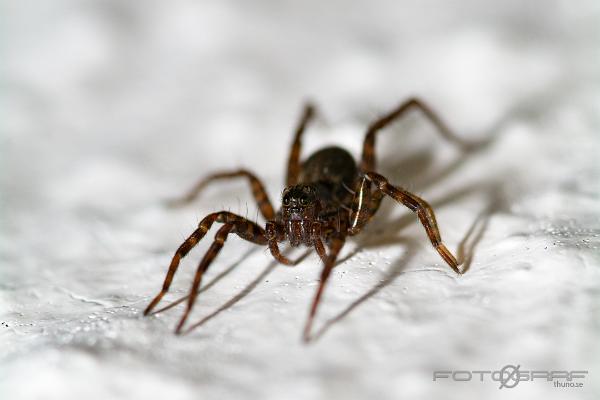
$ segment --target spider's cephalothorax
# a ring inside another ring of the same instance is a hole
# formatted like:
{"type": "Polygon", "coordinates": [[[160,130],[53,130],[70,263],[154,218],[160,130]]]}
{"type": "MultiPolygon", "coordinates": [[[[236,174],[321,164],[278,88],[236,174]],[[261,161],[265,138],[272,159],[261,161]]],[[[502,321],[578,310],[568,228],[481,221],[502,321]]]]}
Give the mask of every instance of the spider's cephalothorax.
{"type": "Polygon", "coordinates": [[[279,216],[279,221],[284,230],[277,236],[278,241],[289,241],[290,245],[294,247],[300,245],[313,246],[318,239],[324,239],[327,243],[333,233],[342,231],[343,227],[347,226],[350,208],[354,194],[350,187],[357,178],[357,168],[353,157],[344,149],[337,147],[327,147],[316,152],[312,155],[302,164],[301,171],[297,179],[299,183],[287,187],[284,191],[282,197],[282,206],[279,216]]]}
{"type": "Polygon", "coordinates": [[[302,244],[310,247],[313,243],[312,239],[314,223],[317,222],[322,206],[317,194],[317,189],[316,185],[299,184],[285,189],[282,196],[281,222],[284,226],[285,236],[279,238],[279,241],[288,240],[291,246],[298,246],[302,244]]]}
{"type": "Polygon", "coordinates": [[[289,266],[297,264],[280,253],[279,244],[286,241],[292,246],[306,245],[314,248],[324,263],[318,288],[310,309],[304,332],[304,339],[309,341],[312,322],[322,295],[323,289],[347,236],[357,235],[379,208],[382,198],[387,195],[414,212],[423,226],[432,244],[443,259],[455,272],[460,274],[457,260],[442,242],[433,210],[427,202],[402,188],[390,184],[387,179],[375,171],[375,139],[378,132],[412,108],[420,109],[431,121],[445,138],[464,148],[472,147],[453,134],[430,108],[417,99],[411,99],[369,125],[364,141],[362,156],[359,167],[347,151],[338,147],[329,147],[317,151],[304,162],[300,162],[301,139],[307,125],[314,115],[314,108],[310,105],[306,106],[297,128],[288,162],[287,184],[282,196],[282,208],[276,213],[260,180],[247,169],[213,174],[203,179],[184,197],[175,203],[186,204],[193,200],[209,182],[223,178],[244,177],[249,180],[253,195],[266,222],[265,228],[239,215],[225,211],[211,213],[200,222],[197,229],[180,245],[172,259],[161,290],[144,311],[148,315],[168,291],[181,260],[205,235],[215,222],[222,223],[213,242],[198,266],[187,302],[187,307],[175,331],[180,333],[197,297],[203,275],[223,246],[229,234],[234,233],[246,240],[259,245],[267,245],[274,258],[281,263],[289,266]]]}

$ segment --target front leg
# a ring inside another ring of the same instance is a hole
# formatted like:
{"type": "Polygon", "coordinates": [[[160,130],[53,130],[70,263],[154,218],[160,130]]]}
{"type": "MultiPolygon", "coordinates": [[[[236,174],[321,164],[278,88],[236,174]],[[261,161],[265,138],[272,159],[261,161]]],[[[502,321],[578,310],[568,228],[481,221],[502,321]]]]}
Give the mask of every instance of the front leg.
{"type": "Polygon", "coordinates": [[[230,233],[235,233],[246,240],[256,244],[263,245],[267,242],[265,232],[261,227],[250,221],[240,217],[234,218],[230,217],[215,235],[215,239],[199,264],[196,271],[185,311],[178,324],[175,333],[180,334],[187,319],[193,307],[198,294],[203,275],[220,252],[227,238],[230,233]]]}
{"type": "Polygon", "coordinates": [[[374,183],[376,187],[384,193],[407,207],[412,211],[416,213],[428,236],[432,244],[440,255],[449,266],[458,274],[462,273],[458,267],[459,265],[456,259],[443,243],[441,237],[433,209],[426,201],[411,193],[401,188],[391,185],[387,179],[378,173],[372,172],[366,172],[364,179],[374,183]]]}
{"type": "Polygon", "coordinates": [[[314,247],[317,253],[323,262],[326,263],[327,259],[327,254],[323,243],[322,236],[322,224],[319,222],[314,222],[312,228],[312,238],[314,247]]]}
{"type": "Polygon", "coordinates": [[[144,311],[144,315],[148,315],[155,307],[169,290],[171,284],[175,274],[180,264],[181,259],[186,256],[189,252],[205,235],[214,223],[218,222],[226,224],[234,224],[236,229],[237,234],[247,240],[260,244],[266,244],[267,242],[263,230],[254,223],[238,215],[225,211],[209,214],[199,223],[198,227],[179,247],[172,258],[170,265],[161,289],[144,311]]]}
{"type": "Polygon", "coordinates": [[[301,261],[302,257],[294,261],[290,260],[282,254],[279,248],[278,242],[284,237],[283,227],[275,221],[269,221],[266,225],[266,235],[269,249],[273,257],[280,263],[287,266],[295,266],[301,261]]]}
{"type": "Polygon", "coordinates": [[[331,238],[330,251],[325,260],[323,269],[321,273],[320,282],[315,296],[312,303],[307,321],[304,330],[303,339],[306,343],[311,340],[310,334],[314,318],[323,293],[324,287],[336,262],[338,255],[345,242],[345,236],[338,234],[331,238]]]}

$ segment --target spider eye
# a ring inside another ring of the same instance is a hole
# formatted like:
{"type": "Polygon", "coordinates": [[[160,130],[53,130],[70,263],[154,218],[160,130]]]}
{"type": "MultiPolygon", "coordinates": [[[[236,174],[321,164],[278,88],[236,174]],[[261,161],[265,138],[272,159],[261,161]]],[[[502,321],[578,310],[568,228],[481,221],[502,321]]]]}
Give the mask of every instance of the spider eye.
{"type": "Polygon", "coordinates": [[[306,197],[302,197],[300,200],[301,205],[305,205],[304,206],[308,204],[308,199],[306,197]]]}
{"type": "Polygon", "coordinates": [[[289,196],[284,196],[283,199],[283,205],[288,206],[290,204],[290,200],[289,196]]]}

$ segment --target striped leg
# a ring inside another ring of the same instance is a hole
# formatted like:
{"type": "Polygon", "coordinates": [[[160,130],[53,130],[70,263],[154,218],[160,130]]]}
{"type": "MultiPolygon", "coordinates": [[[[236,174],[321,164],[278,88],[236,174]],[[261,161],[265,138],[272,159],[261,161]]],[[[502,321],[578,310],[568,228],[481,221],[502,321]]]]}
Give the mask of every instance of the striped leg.
{"type": "Polygon", "coordinates": [[[193,201],[206,186],[213,181],[243,177],[247,178],[250,184],[253,196],[255,199],[263,216],[267,220],[273,219],[275,215],[274,208],[262,183],[252,172],[243,169],[235,171],[214,173],[198,181],[188,193],[182,197],[174,200],[170,202],[170,205],[175,206],[186,205],[193,201]]]}
{"type": "Polygon", "coordinates": [[[284,256],[281,252],[279,248],[278,242],[281,241],[284,236],[284,230],[282,225],[277,223],[273,221],[269,221],[266,225],[266,235],[269,249],[273,257],[280,263],[287,266],[295,266],[300,262],[302,258],[293,261],[284,256]]]}
{"type": "Polygon", "coordinates": [[[197,268],[185,311],[179,322],[175,332],[179,335],[192,309],[198,294],[203,275],[208,269],[213,260],[215,259],[222,248],[227,238],[230,233],[235,233],[245,239],[254,243],[264,245],[267,241],[264,230],[256,224],[242,218],[234,220],[232,218],[219,229],[212,244],[199,264],[197,268]]]}
{"type": "Polygon", "coordinates": [[[444,260],[457,274],[462,274],[458,267],[458,263],[456,259],[443,243],[441,237],[433,209],[427,202],[415,195],[401,188],[396,187],[390,184],[386,178],[381,175],[374,172],[367,172],[365,175],[366,180],[372,182],[380,191],[406,206],[412,211],[416,213],[428,236],[432,244],[444,260]]]}
{"type": "MultiPolygon", "coordinates": [[[[421,110],[425,115],[436,127],[439,133],[446,139],[452,143],[465,150],[473,148],[476,144],[466,142],[454,134],[434,111],[425,103],[419,99],[415,98],[411,98],[392,111],[376,120],[369,126],[364,140],[362,157],[360,168],[363,173],[376,169],[375,141],[377,133],[393,122],[402,117],[405,113],[414,108],[421,110]]],[[[357,234],[379,208],[383,195],[381,191],[377,190],[371,195],[371,183],[363,179],[359,184],[357,192],[361,194],[355,198],[355,201],[360,201],[362,213],[353,215],[358,219],[354,219],[350,234],[357,234]]]]}
{"type": "Polygon", "coordinates": [[[382,191],[378,189],[372,192],[371,183],[366,177],[363,176],[358,179],[354,196],[350,218],[350,226],[348,230],[348,234],[353,236],[359,233],[375,214],[379,208],[384,195],[382,191]]]}
{"type": "Polygon", "coordinates": [[[319,303],[320,303],[324,287],[334,266],[339,253],[345,242],[345,237],[340,235],[339,235],[332,238],[330,245],[330,251],[324,263],[323,269],[321,273],[320,282],[311,306],[309,315],[304,330],[303,339],[306,343],[311,339],[310,336],[312,325],[319,303]]]}
{"type": "Polygon", "coordinates": [[[416,108],[422,111],[425,115],[435,126],[440,134],[446,139],[457,146],[466,150],[472,148],[475,144],[466,142],[450,130],[437,114],[425,103],[419,99],[415,98],[411,98],[389,113],[374,121],[368,128],[364,141],[362,159],[360,167],[362,172],[372,171],[376,169],[375,140],[377,133],[388,125],[401,117],[412,108],[416,108]]]}
{"type": "Polygon", "coordinates": [[[168,291],[172,282],[174,276],[179,266],[181,259],[186,256],[189,252],[205,235],[214,223],[217,222],[232,225],[236,233],[243,238],[254,243],[261,244],[266,244],[267,242],[264,232],[258,225],[238,215],[228,212],[224,211],[210,214],[201,221],[198,227],[183,243],[176,251],[172,259],[161,290],[144,311],[144,315],[148,315],[160,301],[168,291]]]}
{"type": "Polygon", "coordinates": [[[305,130],[307,125],[313,117],[315,112],[314,106],[308,102],[304,107],[302,115],[298,123],[295,134],[294,139],[288,161],[288,165],[286,185],[291,186],[297,184],[300,173],[301,166],[300,166],[301,138],[305,130]]]}
{"type": "Polygon", "coordinates": [[[312,232],[313,244],[314,248],[321,259],[325,264],[327,261],[327,254],[323,243],[322,236],[322,224],[319,222],[314,222],[312,228],[312,232]]]}

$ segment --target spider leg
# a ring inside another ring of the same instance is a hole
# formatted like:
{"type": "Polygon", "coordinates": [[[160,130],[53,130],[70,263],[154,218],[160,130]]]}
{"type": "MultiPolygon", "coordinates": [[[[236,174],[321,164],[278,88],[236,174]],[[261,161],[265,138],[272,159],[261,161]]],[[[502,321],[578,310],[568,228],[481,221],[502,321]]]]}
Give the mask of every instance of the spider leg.
{"type": "Polygon", "coordinates": [[[284,237],[283,227],[278,223],[273,221],[269,221],[266,225],[266,235],[269,249],[273,257],[280,263],[287,266],[294,266],[298,264],[303,258],[303,257],[293,261],[284,256],[281,252],[279,248],[278,242],[284,237]]]}
{"type": "Polygon", "coordinates": [[[365,179],[373,183],[379,190],[407,207],[412,211],[416,213],[428,236],[432,244],[443,259],[457,274],[462,274],[458,267],[459,264],[456,259],[443,243],[441,237],[433,209],[426,201],[411,193],[401,188],[393,186],[386,178],[381,175],[374,172],[366,172],[365,179]]]}
{"type": "MultiPolygon", "coordinates": [[[[377,119],[369,126],[364,140],[362,158],[360,165],[360,169],[363,174],[369,171],[375,170],[376,162],[375,149],[376,137],[379,131],[403,116],[410,110],[415,108],[420,110],[435,126],[440,134],[446,139],[464,150],[468,150],[473,148],[479,144],[466,142],[451,131],[438,115],[428,105],[418,98],[411,98],[406,101],[390,112],[377,119]]],[[[361,177],[357,183],[353,217],[349,233],[353,235],[357,234],[377,211],[379,209],[384,193],[377,189],[372,193],[371,182],[361,177]]]]}
{"type": "Polygon", "coordinates": [[[275,214],[274,209],[263,184],[252,172],[244,169],[234,171],[218,172],[210,175],[203,178],[196,183],[187,194],[180,198],[170,201],[169,204],[173,206],[179,206],[188,204],[193,201],[206,186],[213,181],[243,177],[247,178],[250,184],[253,196],[257,203],[261,212],[265,219],[269,220],[274,218],[275,214]]]}
{"type": "Polygon", "coordinates": [[[321,273],[320,282],[315,296],[312,303],[307,321],[304,329],[303,340],[306,342],[310,341],[310,334],[314,318],[321,299],[324,287],[329,277],[339,253],[345,242],[345,236],[341,235],[336,235],[331,240],[330,246],[330,251],[324,263],[324,266],[321,273]]]}
{"type": "Polygon", "coordinates": [[[359,233],[362,229],[370,220],[378,210],[385,193],[377,188],[372,192],[371,183],[366,177],[361,176],[357,181],[351,208],[350,221],[350,225],[348,229],[348,234],[353,236],[359,233]]]}
{"type": "Polygon", "coordinates": [[[265,232],[262,228],[248,220],[240,218],[235,220],[231,219],[220,228],[215,235],[215,239],[199,264],[195,274],[192,286],[188,299],[186,309],[178,324],[175,333],[180,334],[185,323],[194,305],[202,279],[203,275],[207,270],[222,248],[227,238],[230,233],[235,233],[244,239],[256,244],[263,245],[267,243],[265,232]]]}
{"type": "Polygon", "coordinates": [[[184,241],[176,251],[172,259],[162,287],[160,291],[151,302],[144,311],[144,315],[148,315],[160,301],[168,291],[172,282],[174,276],[179,266],[181,259],[186,256],[193,247],[202,239],[212,226],[214,222],[235,224],[236,233],[245,239],[260,244],[267,244],[263,229],[254,223],[240,216],[225,211],[210,214],[203,219],[199,224],[197,229],[184,241]]]}
{"type": "Polygon", "coordinates": [[[300,154],[302,145],[301,138],[305,130],[307,125],[313,117],[315,112],[315,108],[311,103],[307,103],[304,107],[303,112],[296,128],[294,139],[288,161],[287,178],[286,182],[287,186],[297,185],[301,169],[300,162],[300,154]]]}
{"type": "Polygon", "coordinates": [[[321,237],[322,235],[322,226],[320,222],[314,222],[312,228],[312,236],[315,250],[323,262],[326,263],[327,261],[327,255],[323,241],[321,237]]]}
{"type": "Polygon", "coordinates": [[[435,126],[441,135],[450,142],[465,150],[473,148],[476,144],[466,142],[455,134],[429,106],[421,100],[417,98],[411,98],[403,103],[395,109],[374,121],[368,128],[364,141],[362,159],[360,167],[362,172],[372,171],[376,168],[375,145],[375,139],[378,132],[396,120],[402,117],[409,110],[415,108],[420,110],[435,126]]]}

